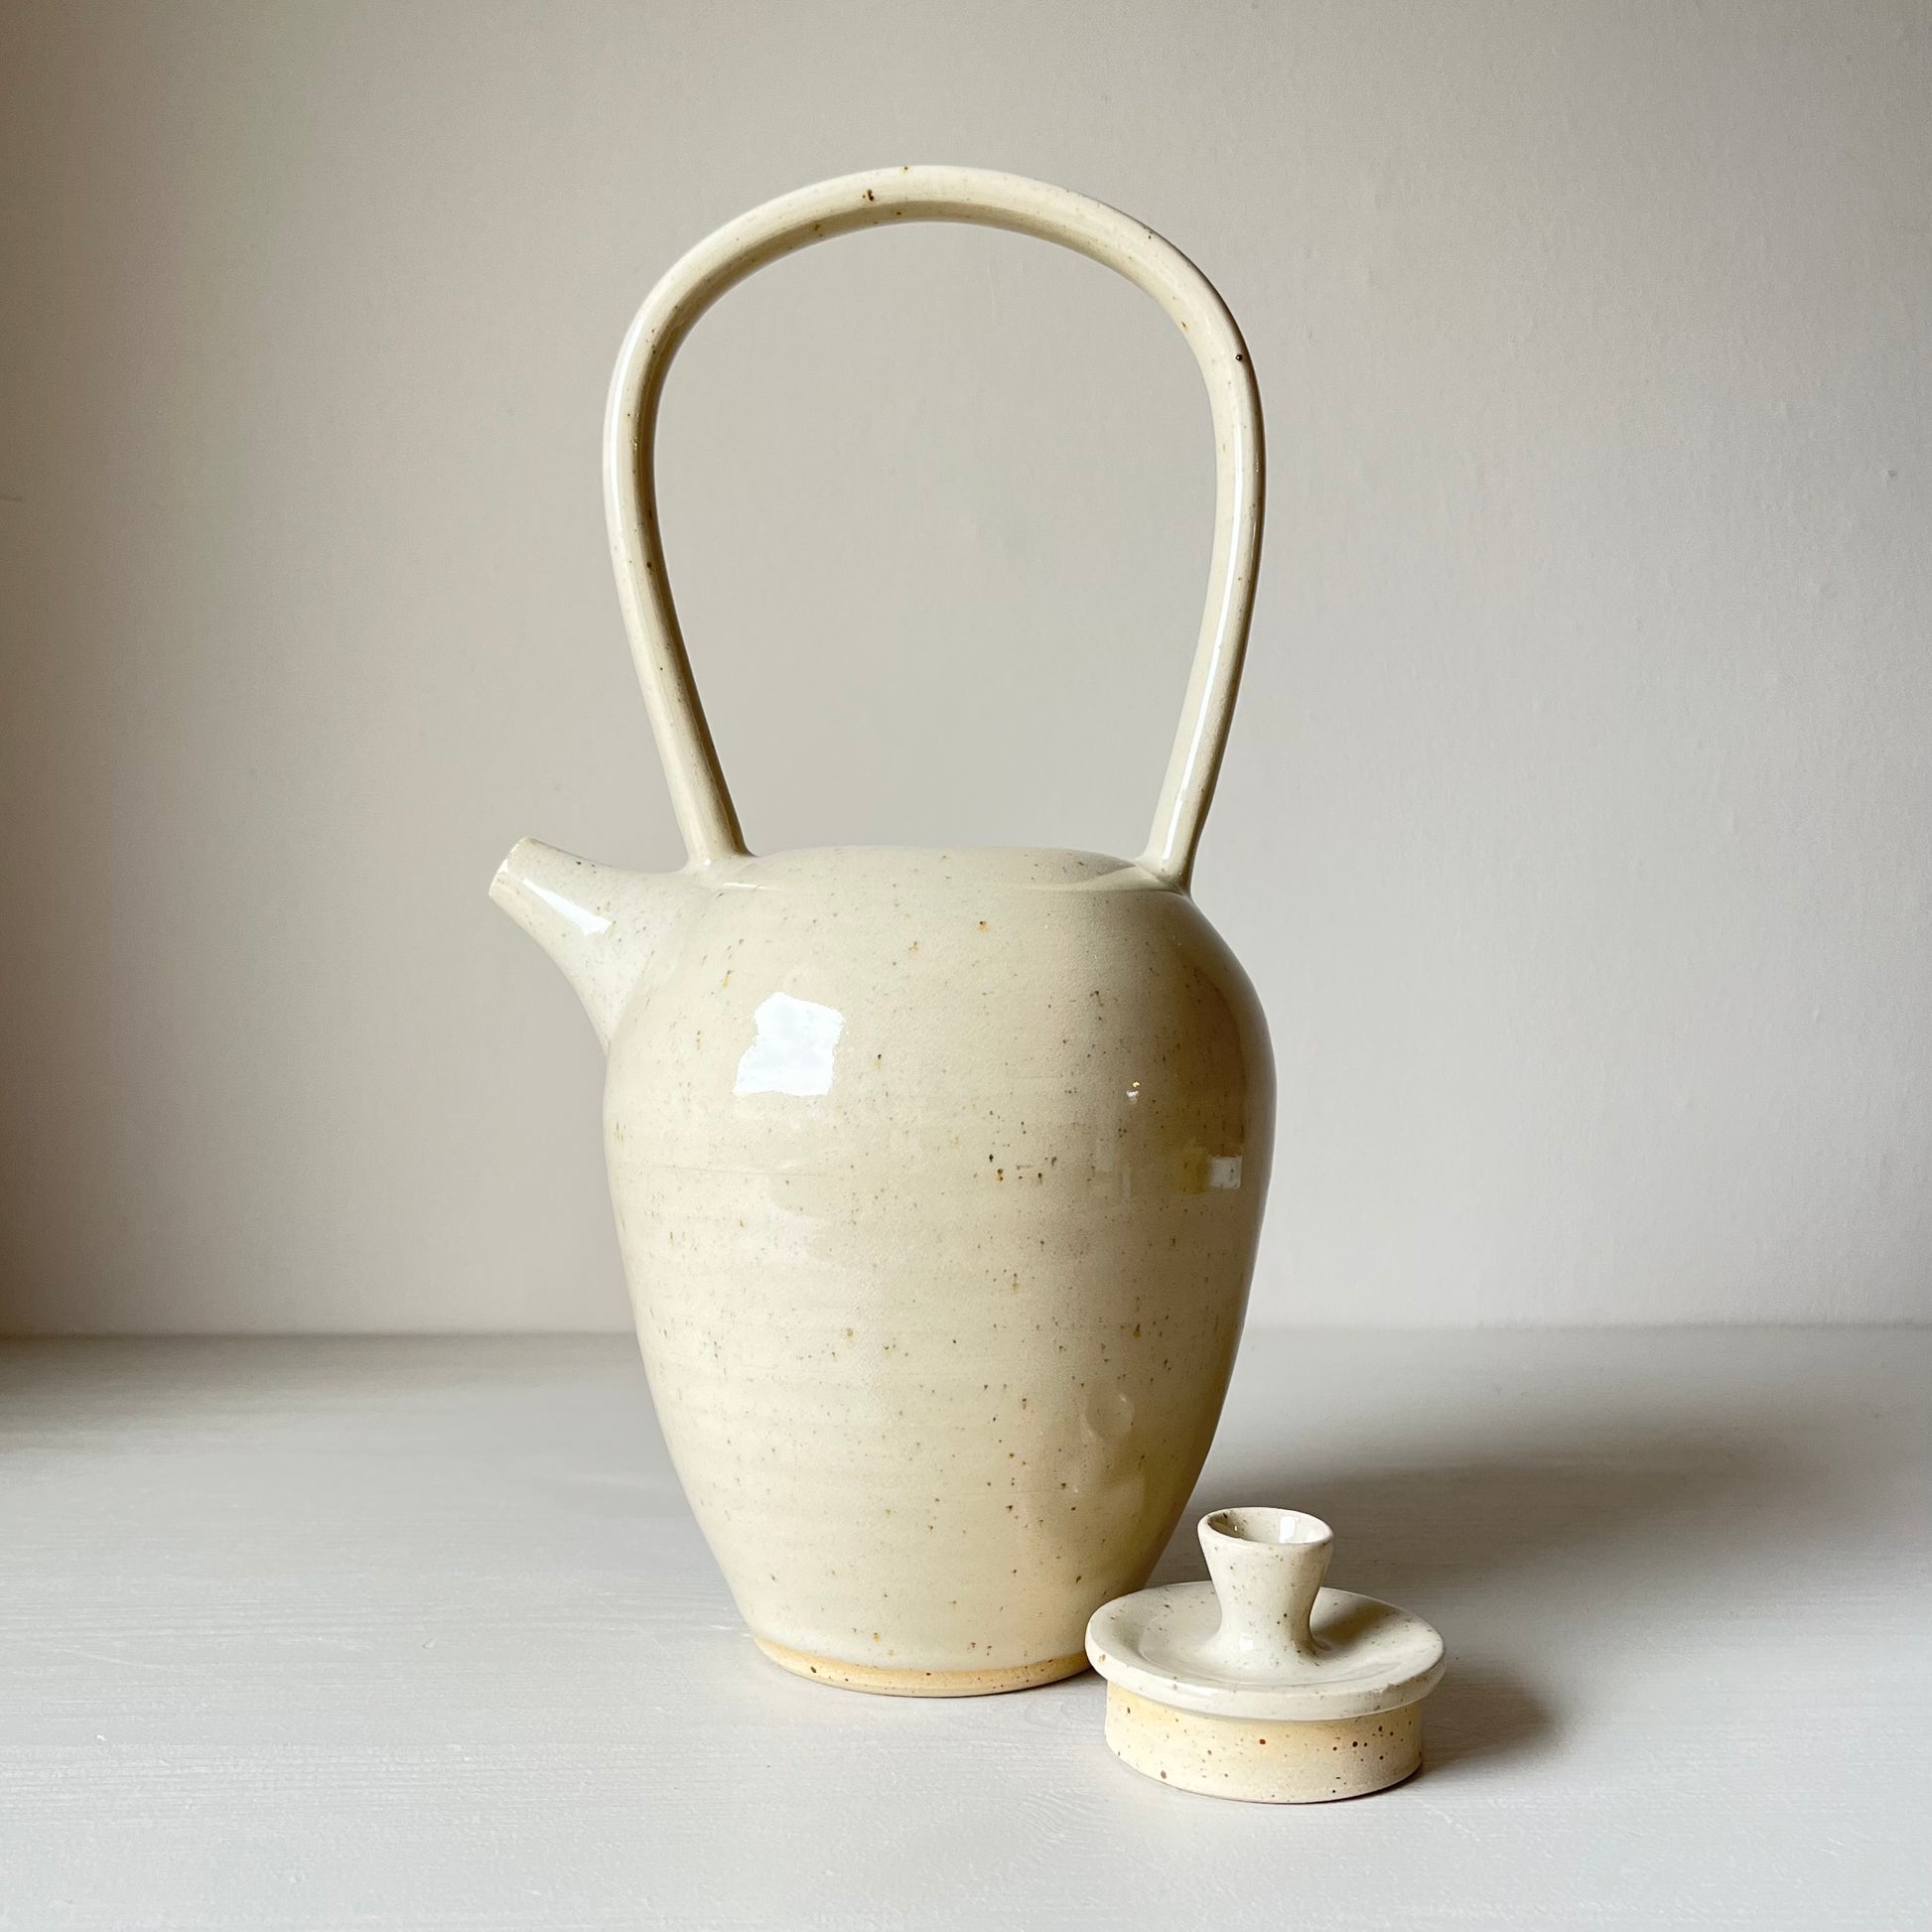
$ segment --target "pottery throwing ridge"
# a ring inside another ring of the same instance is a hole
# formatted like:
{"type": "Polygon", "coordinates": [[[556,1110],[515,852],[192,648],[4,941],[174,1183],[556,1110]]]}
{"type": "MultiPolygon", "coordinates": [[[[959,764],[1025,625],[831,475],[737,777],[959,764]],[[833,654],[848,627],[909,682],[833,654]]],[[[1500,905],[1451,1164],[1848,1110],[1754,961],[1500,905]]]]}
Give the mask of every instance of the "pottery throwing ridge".
{"type": "Polygon", "coordinates": [[[695,247],[653,290],[626,337],[611,389],[604,460],[607,514],[622,613],[690,865],[672,877],[628,875],[524,840],[501,865],[491,893],[571,979],[607,1050],[606,1147],[616,1217],[650,1391],[680,1479],[755,1638],[778,1664],[830,1684],[908,1695],[966,1695],[1037,1684],[1084,1669],[1083,1631],[1098,1605],[1142,1586],[1184,1508],[1217,1422],[1241,1327],[1270,1169],[1275,1091],[1265,1021],[1246,975],[1188,895],[1192,862],[1224,747],[1250,620],[1262,527],[1263,448],[1258,393],[1241,335],[1208,281],[1144,223],[1065,190],[975,169],[908,166],[822,183],[754,210],[695,247]],[[1182,331],[1205,378],[1217,447],[1217,504],[1208,598],[1179,728],[1147,847],[1137,861],[1055,850],[871,848],[749,854],[705,721],[668,587],[655,512],[653,434],[665,373],[686,331],[737,281],[791,250],[858,229],[916,219],[983,223],[1059,243],[1114,269],[1158,301],[1182,331]]]}

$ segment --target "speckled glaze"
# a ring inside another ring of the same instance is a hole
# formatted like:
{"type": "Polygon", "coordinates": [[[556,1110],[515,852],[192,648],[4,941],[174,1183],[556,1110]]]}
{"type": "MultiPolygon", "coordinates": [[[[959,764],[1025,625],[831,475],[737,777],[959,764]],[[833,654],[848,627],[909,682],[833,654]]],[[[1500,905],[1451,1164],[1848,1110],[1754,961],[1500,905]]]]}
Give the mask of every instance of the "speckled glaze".
{"type": "Polygon", "coordinates": [[[1408,1778],[1421,1762],[1421,1704],[1443,1675],[1446,1654],[1440,1635],[1418,1616],[1372,1598],[1322,1587],[1333,1543],[1327,1524],[1303,1512],[1270,1508],[1221,1510],[1201,1519],[1198,1531],[1212,1581],[1142,1590],[1099,1608],[1087,1626],[1086,1654],[1109,1683],[1105,1735],[1118,1756],[1138,1770],[1183,1789],[1262,1802],[1307,1803],[1363,1795],[1408,1778]]]}
{"type": "Polygon", "coordinates": [[[607,428],[607,500],[621,599],[691,864],[670,878],[621,874],[524,840],[500,867],[491,894],[564,967],[608,1049],[606,1140],[613,1198],[644,1362],[665,1438],[696,1514],[756,1639],[783,1667],[832,1684],[900,1694],[957,1695],[1021,1688],[1084,1668],[1083,1629],[1095,1606],[1143,1583],[1186,1501],[1216,1424],[1241,1325],[1270,1164],[1274,1084],[1265,1024],[1245,975],[1188,896],[1187,879],[1225,739],[1248,623],[1260,530],[1261,419],[1241,338],[1199,271],[1138,222],[1062,190],[972,170],[904,167],[820,185],[746,215],[687,255],[645,303],[618,363],[607,428]],[[1148,849],[1137,861],[1051,850],[877,848],[749,855],[705,726],[664,576],[652,495],[652,434],[665,366],[696,316],[753,268],[815,239],[896,218],[984,221],[1060,241],[1112,266],[1160,299],[1186,333],[1208,382],[1221,464],[1211,588],[1183,718],[1148,849]]]}

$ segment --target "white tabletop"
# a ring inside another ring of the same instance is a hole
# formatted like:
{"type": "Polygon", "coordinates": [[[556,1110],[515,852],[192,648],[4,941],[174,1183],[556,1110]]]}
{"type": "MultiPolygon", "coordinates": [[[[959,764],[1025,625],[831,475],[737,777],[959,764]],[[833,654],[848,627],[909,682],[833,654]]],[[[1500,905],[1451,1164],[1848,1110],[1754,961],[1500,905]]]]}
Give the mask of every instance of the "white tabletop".
{"type": "MultiPolygon", "coordinates": [[[[1890,1330],[1250,1335],[1198,1506],[1270,1501],[1311,1508],[1336,1527],[1333,1581],[1416,1608],[1449,1637],[1450,1672],[1428,1707],[1426,1770],[1402,1789],[1335,1807],[1251,1808],[1164,1789],[1118,1764],[1101,1743],[1102,1685],[1092,1676],[1009,1697],[948,1703],[877,1699],[800,1683],[754,1651],[668,1471],[630,1341],[621,1338],[5,1344],[0,1379],[0,1928],[196,1928],[925,1927],[1231,1928],[1917,1927],[1927,1924],[1932,1662],[1926,1594],[1932,1337],[1890,1330]]],[[[1189,1518],[1161,1575],[1199,1574],[1189,1518]]]]}

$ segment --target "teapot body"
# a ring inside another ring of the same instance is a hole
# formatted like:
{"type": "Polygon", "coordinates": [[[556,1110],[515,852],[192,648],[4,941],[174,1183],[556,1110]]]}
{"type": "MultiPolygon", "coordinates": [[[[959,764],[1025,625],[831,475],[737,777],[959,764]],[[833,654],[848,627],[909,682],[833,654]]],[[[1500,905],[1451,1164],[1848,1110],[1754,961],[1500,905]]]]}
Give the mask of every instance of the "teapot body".
{"type": "Polygon", "coordinates": [[[1274,1078],[1264,1020],[1246,976],[1192,900],[1134,864],[1047,851],[860,849],[726,860],[684,878],[682,914],[610,1038],[605,1130],[613,1199],[643,1358],[670,1455],[749,1626],[766,1653],[800,1673],[864,1688],[944,1694],[1015,1688],[1081,1669],[1084,1624],[1099,1603],[1143,1585],[1186,1503],[1216,1425],[1241,1325],[1269,1170],[1274,1078]]]}

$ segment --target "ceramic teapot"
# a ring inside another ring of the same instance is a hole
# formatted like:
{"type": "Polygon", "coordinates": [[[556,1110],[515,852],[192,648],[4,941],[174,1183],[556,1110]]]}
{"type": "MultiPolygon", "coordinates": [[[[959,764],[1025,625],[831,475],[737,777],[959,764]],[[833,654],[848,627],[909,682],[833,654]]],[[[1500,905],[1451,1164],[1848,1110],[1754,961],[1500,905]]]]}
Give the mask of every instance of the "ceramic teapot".
{"type": "Polygon", "coordinates": [[[746,214],[691,250],[654,289],[627,334],[610,391],[603,476],[621,611],[690,864],[671,877],[629,875],[524,840],[501,865],[491,895],[552,956],[576,989],[607,1051],[606,1145],[616,1218],[649,1388],[680,1480],[755,1639],[781,1666],[828,1684],[901,1694],[962,1696],[1037,1684],[1084,1669],[1083,1631],[1097,1605],[1142,1586],[1184,1508],[1217,1422],[1241,1326],[1270,1168],[1274,1095],[1266,1023],[1244,972],[1188,895],[1192,861],[1223,751],[1250,620],[1262,519],[1263,448],[1258,394],[1240,332],[1205,277],[1144,223],[1064,190],[981,170],[908,166],[812,186],[746,214]],[[917,219],[982,223],[1057,242],[1114,269],[1155,298],[1184,332],[1206,381],[1218,454],[1217,509],[1205,618],[1152,835],[1138,861],[1054,849],[841,849],[749,854],[699,702],[666,578],[654,502],[653,432],[666,371],[685,333],[738,280],[794,249],[862,228],[917,219]]]}

